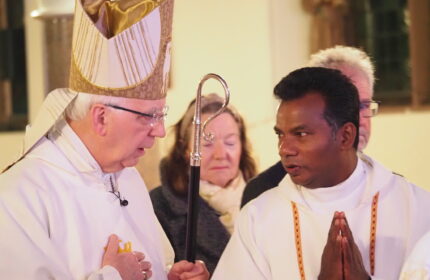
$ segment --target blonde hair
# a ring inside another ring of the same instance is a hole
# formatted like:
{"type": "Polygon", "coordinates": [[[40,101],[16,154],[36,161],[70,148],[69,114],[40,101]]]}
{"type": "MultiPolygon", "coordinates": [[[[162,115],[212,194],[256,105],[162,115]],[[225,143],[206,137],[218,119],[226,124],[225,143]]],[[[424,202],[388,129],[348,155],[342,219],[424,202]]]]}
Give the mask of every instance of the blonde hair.
{"type": "Polygon", "coordinates": [[[334,47],[318,51],[318,52],[312,55],[309,62],[309,66],[316,67],[322,67],[341,70],[339,69],[343,66],[346,67],[350,67],[361,71],[365,74],[368,79],[371,89],[373,89],[375,79],[374,74],[374,67],[369,56],[363,51],[357,48],[346,46],[341,46],[339,45],[334,47]]]}

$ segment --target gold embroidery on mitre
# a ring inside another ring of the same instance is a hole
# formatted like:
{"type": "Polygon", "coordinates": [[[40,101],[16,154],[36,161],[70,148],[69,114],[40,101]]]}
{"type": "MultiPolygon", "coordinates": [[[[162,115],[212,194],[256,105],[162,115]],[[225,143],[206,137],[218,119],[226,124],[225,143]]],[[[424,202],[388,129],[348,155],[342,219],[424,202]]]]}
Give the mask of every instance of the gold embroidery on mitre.
{"type": "Polygon", "coordinates": [[[138,22],[158,7],[163,0],[123,0],[119,1],[97,0],[82,0],[84,9],[99,30],[106,38],[110,38],[122,32],[138,22]]]}
{"type": "MultiPolygon", "coordinates": [[[[160,42],[158,55],[155,61],[155,65],[152,69],[145,77],[139,71],[134,53],[130,50],[122,55],[127,57],[128,63],[124,63],[123,59],[119,59],[122,65],[117,65],[124,76],[127,86],[121,87],[108,87],[91,82],[89,74],[93,77],[94,75],[93,71],[99,71],[100,51],[96,47],[94,52],[83,54],[81,48],[74,49],[72,53],[70,75],[70,82],[69,86],[72,90],[94,94],[132,98],[147,99],[160,99],[166,96],[167,83],[166,66],[168,70],[171,66],[164,64],[169,63],[171,34],[172,28],[173,4],[173,0],[164,0],[159,7],[161,27],[160,42]],[[87,65],[83,69],[87,69],[86,73],[82,73],[80,63],[88,62],[88,58],[91,54],[91,65],[87,65]],[[132,82],[129,76],[133,77],[132,82]]],[[[81,30],[75,31],[78,39],[82,39],[78,37],[94,36],[97,43],[101,39],[96,37],[104,35],[99,33],[91,34],[91,25],[85,26],[85,23],[79,21],[78,25],[81,30]]],[[[132,31],[125,29],[121,35],[134,37],[132,31]]],[[[137,26],[139,32],[143,32],[142,22],[138,22],[135,26],[137,26]]],[[[147,45],[146,36],[143,36],[144,41],[137,44],[147,45]]],[[[122,42],[126,49],[129,42],[122,42]]],[[[116,42],[114,47],[118,48],[118,42],[116,42]]],[[[149,58],[149,65],[153,61],[149,58]]],[[[95,28],[92,28],[94,33],[95,28]]]]}

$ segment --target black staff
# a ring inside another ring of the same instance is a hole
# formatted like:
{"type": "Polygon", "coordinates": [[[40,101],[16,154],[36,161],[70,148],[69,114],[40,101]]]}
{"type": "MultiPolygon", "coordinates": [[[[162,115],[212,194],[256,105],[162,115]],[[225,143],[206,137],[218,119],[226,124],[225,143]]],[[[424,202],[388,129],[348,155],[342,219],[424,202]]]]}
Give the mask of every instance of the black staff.
{"type": "Polygon", "coordinates": [[[188,261],[193,262],[195,261],[196,248],[198,209],[198,203],[197,199],[199,195],[200,171],[201,155],[200,151],[201,139],[202,133],[205,140],[209,141],[213,141],[213,134],[205,132],[206,125],[213,119],[224,111],[225,107],[228,105],[230,97],[230,92],[226,83],[223,78],[216,74],[211,73],[204,76],[199,83],[197,93],[195,104],[195,112],[193,120],[194,127],[193,148],[190,158],[190,172],[188,194],[188,209],[187,218],[186,241],[186,250],[185,254],[188,261]],[[221,83],[224,89],[225,95],[225,99],[222,107],[213,115],[207,119],[203,125],[203,131],[201,128],[201,91],[204,82],[212,78],[221,83]]]}

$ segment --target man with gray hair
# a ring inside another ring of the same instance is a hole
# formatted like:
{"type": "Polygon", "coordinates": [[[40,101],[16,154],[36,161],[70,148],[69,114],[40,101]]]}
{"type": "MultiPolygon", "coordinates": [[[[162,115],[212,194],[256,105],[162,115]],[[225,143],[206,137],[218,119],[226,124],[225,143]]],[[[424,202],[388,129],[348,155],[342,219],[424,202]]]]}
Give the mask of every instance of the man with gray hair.
{"type": "Polygon", "coordinates": [[[5,279],[117,279],[132,280],[160,279],[177,280],[182,279],[207,280],[209,275],[203,263],[182,261],[173,264],[173,251],[155,215],[145,184],[134,167],[142,155],[153,145],[156,138],[165,136],[164,120],[167,110],[165,99],[170,65],[170,49],[173,8],[173,0],[127,1],[106,1],[76,0],[69,88],[55,90],[48,95],[36,119],[26,131],[22,156],[0,175],[0,216],[2,235],[0,242],[0,274],[5,279]]]}
{"type": "MultiPolygon", "coordinates": [[[[361,50],[353,47],[343,46],[335,46],[335,47],[322,50],[312,55],[309,62],[309,66],[318,67],[322,67],[340,70],[345,75],[349,77],[358,90],[360,102],[359,142],[358,151],[360,152],[366,147],[370,137],[371,131],[371,118],[377,114],[378,108],[378,102],[373,100],[374,72],[374,68],[368,55],[361,50]]],[[[280,161],[273,165],[248,182],[242,197],[241,207],[267,190],[277,186],[284,177],[286,172],[280,161]]]]}

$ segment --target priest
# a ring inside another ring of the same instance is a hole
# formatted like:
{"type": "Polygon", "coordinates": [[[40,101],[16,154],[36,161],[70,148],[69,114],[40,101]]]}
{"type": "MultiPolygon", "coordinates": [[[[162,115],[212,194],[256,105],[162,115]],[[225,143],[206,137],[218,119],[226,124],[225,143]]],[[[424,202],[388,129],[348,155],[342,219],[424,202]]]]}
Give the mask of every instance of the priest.
{"type": "Polygon", "coordinates": [[[357,156],[359,137],[359,100],[357,90],[348,78],[338,70],[314,67],[295,70],[280,81],[274,90],[275,96],[280,99],[274,130],[278,137],[278,149],[282,164],[287,173],[278,186],[267,191],[246,205],[241,212],[235,226],[235,230],[216,268],[212,280],[277,279],[316,279],[323,280],[364,279],[398,279],[403,262],[415,243],[430,227],[428,215],[430,208],[430,194],[410,183],[404,178],[390,171],[369,156],[357,156]]]}

